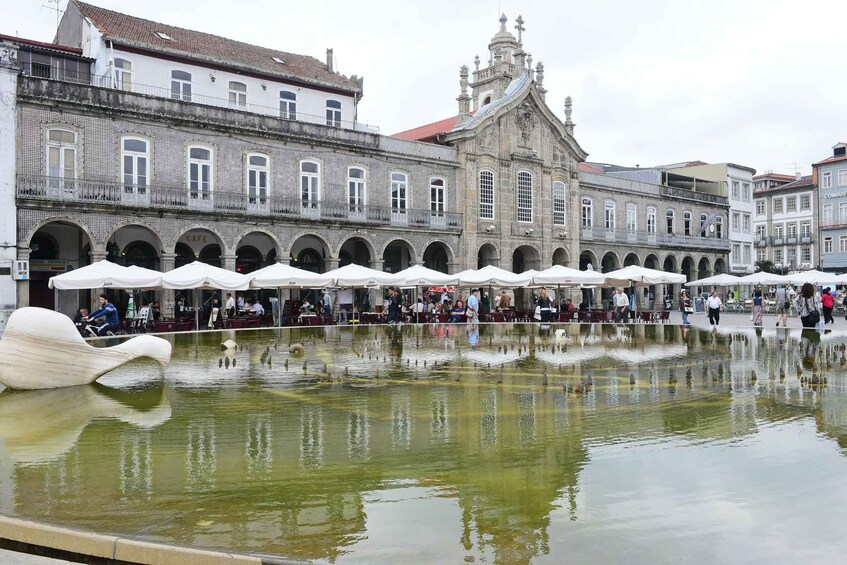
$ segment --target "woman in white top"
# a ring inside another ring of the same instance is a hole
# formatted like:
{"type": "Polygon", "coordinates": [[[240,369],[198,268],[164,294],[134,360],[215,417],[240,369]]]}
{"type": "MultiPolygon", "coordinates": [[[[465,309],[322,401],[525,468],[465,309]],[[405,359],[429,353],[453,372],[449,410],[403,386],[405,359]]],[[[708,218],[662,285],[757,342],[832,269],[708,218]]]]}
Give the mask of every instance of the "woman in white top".
{"type": "Polygon", "coordinates": [[[706,303],[708,310],[708,317],[711,325],[716,327],[719,323],[720,317],[720,311],[722,308],[722,301],[718,296],[716,291],[712,291],[712,292],[706,303]]]}

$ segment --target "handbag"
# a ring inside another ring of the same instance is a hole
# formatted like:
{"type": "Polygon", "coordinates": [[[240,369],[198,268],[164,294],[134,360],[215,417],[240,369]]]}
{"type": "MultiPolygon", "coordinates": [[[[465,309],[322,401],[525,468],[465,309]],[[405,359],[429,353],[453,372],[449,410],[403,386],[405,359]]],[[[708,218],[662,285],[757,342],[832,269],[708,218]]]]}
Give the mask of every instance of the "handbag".
{"type": "Polygon", "coordinates": [[[693,307],[687,306],[685,307],[684,308],[684,312],[689,313],[693,313],[694,311],[693,307]]]}
{"type": "Polygon", "coordinates": [[[536,306],[533,318],[535,319],[533,320],[540,321],[541,319],[541,308],[540,306],[536,306]]]}

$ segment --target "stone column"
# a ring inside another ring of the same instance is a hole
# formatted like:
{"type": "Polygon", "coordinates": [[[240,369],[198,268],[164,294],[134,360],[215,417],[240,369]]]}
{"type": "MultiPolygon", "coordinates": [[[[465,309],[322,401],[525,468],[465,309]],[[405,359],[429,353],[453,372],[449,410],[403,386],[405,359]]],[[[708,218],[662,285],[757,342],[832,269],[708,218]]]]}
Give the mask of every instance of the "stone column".
{"type": "MultiPolygon", "coordinates": [[[[175,314],[175,290],[162,290],[161,311],[161,316],[169,318],[173,318],[175,314]]],[[[175,267],[175,260],[177,256],[175,253],[163,253],[160,262],[161,272],[167,272],[173,270],[175,267]]]]}
{"type": "Polygon", "coordinates": [[[336,257],[327,257],[325,260],[325,272],[336,269],[339,267],[340,258],[336,257]]]}
{"type": "Polygon", "coordinates": [[[221,256],[221,264],[222,268],[233,271],[235,271],[236,267],[236,262],[237,256],[234,254],[226,254],[221,256]]]}
{"type": "MultiPolygon", "coordinates": [[[[384,302],[383,297],[384,293],[384,289],[366,289],[365,291],[368,293],[371,306],[375,312],[377,306],[382,306],[384,302]]],[[[371,260],[371,268],[378,271],[384,271],[384,260],[371,260]]]]}

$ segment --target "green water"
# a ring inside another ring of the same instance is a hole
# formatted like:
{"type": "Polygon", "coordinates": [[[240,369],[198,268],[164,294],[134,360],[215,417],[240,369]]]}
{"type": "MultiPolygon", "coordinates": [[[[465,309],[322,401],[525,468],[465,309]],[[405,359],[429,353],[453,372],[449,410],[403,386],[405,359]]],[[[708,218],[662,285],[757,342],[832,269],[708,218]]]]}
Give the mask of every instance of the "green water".
{"type": "Polygon", "coordinates": [[[741,331],[717,334],[660,325],[610,326],[567,325],[560,336],[535,326],[481,326],[478,336],[461,327],[427,325],[172,335],[175,356],[167,369],[141,360],[117,370],[92,387],[0,394],[0,512],[88,529],[181,544],[339,563],[790,563],[839,563],[847,559],[847,375],[844,352],[847,335],[741,331]],[[218,345],[231,336],[241,347],[224,354],[218,345]],[[305,345],[302,358],[288,354],[292,343],[305,345]]]}

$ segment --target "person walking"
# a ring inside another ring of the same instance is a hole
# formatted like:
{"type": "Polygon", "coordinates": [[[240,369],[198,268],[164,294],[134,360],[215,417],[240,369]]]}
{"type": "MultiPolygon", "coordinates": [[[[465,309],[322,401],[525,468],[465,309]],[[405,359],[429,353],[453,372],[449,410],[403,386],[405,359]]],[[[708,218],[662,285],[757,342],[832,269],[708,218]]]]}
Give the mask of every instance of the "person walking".
{"type": "Polygon", "coordinates": [[[683,290],[680,297],[679,302],[679,309],[682,314],[683,325],[691,325],[688,319],[689,314],[693,312],[692,302],[689,295],[688,291],[683,290]]]}
{"type": "Polygon", "coordinates": [[[719,325],[720,317],[720,312],[723,307],[722,301],[718,296],[716,291],[713,290],[710,296],[707,300],[706,303],[708,311],[708,317],[711,325],[715,327],[719,325]]]}
{"type": "Polygon", "coordinates": [[[834,307],[834,297],[831,293],[829,287],[823,289],[820,299],[824,322],[825,324],[834,323],[834,320],[832,314],[834,307]]]}
{"type": "Polygon", "coordinates": [[[623,289],[619,288],[614,298],[615,313],[617,322],[620,323],[624,322],[626,318],[629,305],[629,300],[626,294],[624,294],[623,289]]]}
{"type": "Polygon", "coordinates": [[[783,285],[779,285],[775,294],[776,298],[777,318],[776,327],[780,326],[781,321],[784,328],[787,326],[787,318],[790,308],[790,304],[787,291],[783,285]]]}
{"type": "Polygon", "coordinates": [[[763,325],[762,320],[764,309],[764,304],[763,295],[761,290],[758,286],[753,290],[752,301],[752,319],[754,326],[758,327],[763,325]]]}
{"type": "Polygon", "coordinates": [[[815,287],[810,283],[804,283],[794,305],[797,310],[800,317],[803,328],[814,328],[820,320],[820,315],[818,309],[818,304],[815,295],[815,287]]]}
{"type": "Polygon", "coordinates": [[[467,306],[465,310],[465,315],[468,319],[468,323],[479,324],[479,291],[475,288],[467,300],[467,306]]]}

